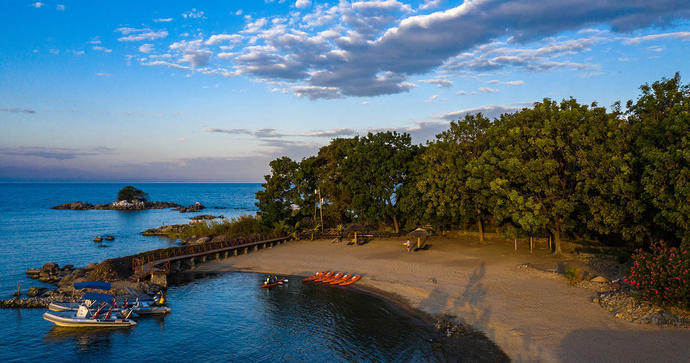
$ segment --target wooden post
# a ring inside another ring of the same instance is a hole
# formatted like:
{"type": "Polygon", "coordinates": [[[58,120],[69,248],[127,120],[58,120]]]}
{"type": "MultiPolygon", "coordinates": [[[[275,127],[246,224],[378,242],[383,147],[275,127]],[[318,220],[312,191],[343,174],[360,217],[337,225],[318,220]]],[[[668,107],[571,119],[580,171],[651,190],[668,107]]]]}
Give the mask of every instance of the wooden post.
{"type": "Polygon", "coordinates": [[[514,247],[516,253],[518,250],[518,245],[517,238],[515,238],[514,241],[514,247]]]}
{"type": "Polygon", "coordinates": [[[357,247],[357,233],[355,230],[354,235],[354,242],[357,247]]]}
{"type": "Polygon", "coordinates": [[[552,245],[551,234],[550,233],[548,238],[549,244],[549,250],[551,253],[552,245]]]}
{"type": "Polygon", "coordinates": [[[421,247],[421,238],[419,235],[417,238],[417,249],[420,249],[421,247]]]}

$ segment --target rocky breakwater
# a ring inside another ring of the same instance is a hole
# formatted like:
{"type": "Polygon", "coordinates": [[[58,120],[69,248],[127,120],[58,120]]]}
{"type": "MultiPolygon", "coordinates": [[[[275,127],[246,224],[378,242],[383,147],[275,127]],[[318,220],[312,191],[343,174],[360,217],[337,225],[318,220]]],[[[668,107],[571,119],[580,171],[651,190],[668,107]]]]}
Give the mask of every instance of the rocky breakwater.
{"type": "Polygon", "coordinates": [[[116,210],[129,211],[153,209],[185,208],[176,203],[155,201],[152,202],[139,200],[120,200],[107,204],[94,204],[86,202],[78,201],[70,203],[65,203],[57,206],[51,207],[51,209],[62,210],[116,210]]]}
{"type": "Polygon", "coordinates": [[[81,268],[75,268],[68,264],[61,268],[57,264],[51,261],[40,268],[33,268],[26,271],[31,277],[56,285],[53,289],[42,286],[33,286],[26,291],[26,298],[20,293],[15,293],[15,297],[7,300],[0,300],[0,308],[47,308],[51,302],[75,302],[80,300],[85,291],[73,289],[74,283],[90,280],[100,280],[112,282],[113,286],[107,293],[114,295],[121,296],[141,295],[150,290],[161,289],[149,283],[135,283],[127,281],[125,277],[109,259],[100,263],[93,263],[81,268]]]}
{"type": "Polygon", "coordinates": [[[195,202],[195,203],[187,207],[179,206],[175,209],[182,213],[198,212],[206,208],[204,205],[199,202],[195,202]]]}

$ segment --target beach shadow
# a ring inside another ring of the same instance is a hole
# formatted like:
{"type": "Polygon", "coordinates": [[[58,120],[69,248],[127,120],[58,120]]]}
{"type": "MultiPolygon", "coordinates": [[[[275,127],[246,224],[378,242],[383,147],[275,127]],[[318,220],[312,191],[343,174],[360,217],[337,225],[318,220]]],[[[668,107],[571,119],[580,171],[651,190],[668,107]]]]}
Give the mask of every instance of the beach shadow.
{"type": "Polygon", "coordinates": [[[690,330],[669,328],[655,331],[631,331],[592,329],[577,330],[570,333],[561,341],[561,345],[558,351],[558,360],[564,362],[618,361],[623,362],[688,362],[690,355],[690,330]]]}

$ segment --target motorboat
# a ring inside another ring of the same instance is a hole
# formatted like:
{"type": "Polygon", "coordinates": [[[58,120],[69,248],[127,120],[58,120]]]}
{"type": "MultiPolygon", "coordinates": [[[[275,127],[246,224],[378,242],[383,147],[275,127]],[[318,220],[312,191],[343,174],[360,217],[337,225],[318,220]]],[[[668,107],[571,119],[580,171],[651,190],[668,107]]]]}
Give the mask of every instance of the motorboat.
{"type": "Polygon", "coordinates": [[[103,313],[108,305],[106,301],[101,301],[99,306],[95,311],[90,309],[82,303],[76,311],[48,311],[43,314],[43,318],[59,326],[80,328],[89,327],[130,327],[136,325],[136,321],[129,319],[132,314],[132,310],[121,310],[115,313],[117,317],[113,316],[113,309],[112,305],[105,313],[103,313]]]}

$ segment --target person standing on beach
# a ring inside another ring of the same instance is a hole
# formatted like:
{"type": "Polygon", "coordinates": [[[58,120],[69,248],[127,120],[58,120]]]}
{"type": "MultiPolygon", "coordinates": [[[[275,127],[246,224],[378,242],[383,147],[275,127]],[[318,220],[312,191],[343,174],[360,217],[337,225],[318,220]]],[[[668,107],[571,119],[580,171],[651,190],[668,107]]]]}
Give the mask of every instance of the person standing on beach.
{"type": "Polygon", "coordinates": [[[404,244],[407,249],[408,254],[410,251],[411,253],[411,244],[409,238],[404,244]]]}

